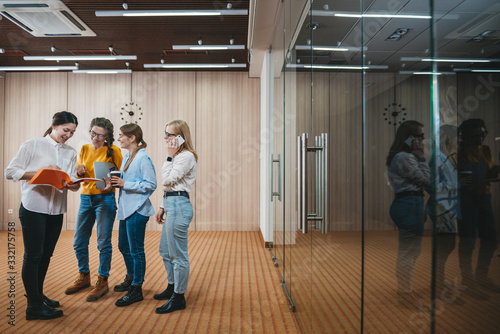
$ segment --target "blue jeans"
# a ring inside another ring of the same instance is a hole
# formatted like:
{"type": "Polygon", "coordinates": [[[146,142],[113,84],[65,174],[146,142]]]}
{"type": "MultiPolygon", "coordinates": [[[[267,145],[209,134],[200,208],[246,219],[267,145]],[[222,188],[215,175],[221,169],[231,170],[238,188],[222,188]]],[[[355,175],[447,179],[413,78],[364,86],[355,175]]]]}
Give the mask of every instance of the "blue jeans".
{"type": "Polygon", "coordinates": [[[118,246],[123,256],[127,271],[127,275],[132,275],[133,277],[132,285],[139,286],[143,284],[146,267],[146,260],[144,248],[145,233],[146,225],[150,217],[143,216],[136,212],[126,219],[120,221],[119,232],[119,242],[118,246]]]}
{"type": "Polygon", "coordinates": [[[188,229],[193,217],[193,208],[188,198],[181,196],[170,196],[164,198],[163,203],[166,214],[165,221],[163,225],[160,242],[159,249],[160,254],[163,258],[169,284],[174,284],[174,293],[182,294],[186,292],[187,288],[190,269],[188,254],[188,229]]]}
{"type": "Polygon", "coordinates": [[[412,292],[412,281],[414,265],[416,260],[420,254],[421,250],[421,241],[423,233],[425,220],[424,219],[424,208],[422,196],[407,196],[400,198],[395,198],[390,207],[390,214],[392,219],[398,227],[399,233],[399,239],[398,254],[396,264],[396,276],[398,284],[398,290],[404,292],[412,292]]]}
{"type": "Polygon", "coordinates": [[[73,246],[78,262],[79,271],[89,273],[89,242],[95,221],[97,221],[97,245],[100,252],[99,259],[100,263],[99,267],[98,274],[108,278],[111,264],[112,252],[112,242],[111,244],[113,224],[116,216],[117,207],[114,193],[109,194],[87,195],[80,195],[81,200],[78,213],[73,246]]]}

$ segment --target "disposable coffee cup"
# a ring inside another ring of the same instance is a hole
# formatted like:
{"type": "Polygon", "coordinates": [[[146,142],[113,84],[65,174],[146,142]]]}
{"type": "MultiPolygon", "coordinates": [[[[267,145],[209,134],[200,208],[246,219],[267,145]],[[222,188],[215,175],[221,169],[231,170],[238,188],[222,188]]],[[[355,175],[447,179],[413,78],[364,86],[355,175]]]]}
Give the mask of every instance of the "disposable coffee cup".
{"type": "MultiPolygon", "coordinates": [[[[121,177],[121,172],[119,171],[111,171],[110,173],[110,177],[114,177],[113,176],[117,177],[121,177]]],[[[116,188],[116,186],[114,186],[112,187],[116,188]]]]}

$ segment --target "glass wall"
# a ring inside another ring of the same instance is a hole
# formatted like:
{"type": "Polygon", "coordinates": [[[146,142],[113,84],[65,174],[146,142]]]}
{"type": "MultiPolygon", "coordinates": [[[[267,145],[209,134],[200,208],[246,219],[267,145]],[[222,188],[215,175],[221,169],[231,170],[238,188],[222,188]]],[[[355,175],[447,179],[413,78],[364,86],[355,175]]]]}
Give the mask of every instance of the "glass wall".
{"type": "Polygon", "coordinates": [[[421,333],[496,333],[500,325],[500,260],[497,244],[500,215],[499,163],[500,159],[500,3],[495,0],[383,0],[361,1],[321,0],[285,0],[282,4],[272,50],[274,88],[274,190],[282,185],[281,197],[273,196],[274,224],[274,254],[285,293],[304,333],[412,332],[421,333]]]}

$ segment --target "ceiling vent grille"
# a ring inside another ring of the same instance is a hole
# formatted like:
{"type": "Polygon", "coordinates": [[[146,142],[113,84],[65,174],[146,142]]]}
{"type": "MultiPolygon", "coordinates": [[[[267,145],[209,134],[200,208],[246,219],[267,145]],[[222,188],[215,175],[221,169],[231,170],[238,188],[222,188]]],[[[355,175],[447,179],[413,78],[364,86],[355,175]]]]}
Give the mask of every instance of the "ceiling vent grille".
{"type": "Polygon", "coordinates": [[[0,4],[0,13],[5,17],[34,36],[39,37],[46,37],[97,36],[94,32],[81,20],[60,0],[42,0],[38,1],[28,0],[3,0],[0,4]]]}

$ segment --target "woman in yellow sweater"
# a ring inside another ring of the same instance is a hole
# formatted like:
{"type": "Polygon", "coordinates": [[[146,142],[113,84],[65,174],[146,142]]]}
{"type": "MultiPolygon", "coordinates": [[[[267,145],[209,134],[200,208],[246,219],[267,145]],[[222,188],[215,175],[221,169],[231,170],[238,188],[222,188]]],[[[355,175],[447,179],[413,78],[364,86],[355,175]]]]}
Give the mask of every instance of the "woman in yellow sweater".
{"type": "MultiPolygon", "coordinates": [[[[108,279],[111,263],[112,251],[111,236],[117,208],[114,189],[108,181],[103,189],[97,189],[97,182],[83,182],[80,205],[77,220],[73,245],[78,262],[79,273],[73,284],[66,289],[65,294],[72,294],[91,286],[89,263],[89,241],[94,224],[97,220],[97,240],[100,261],[97,280],[93,288],[86,298],[88,302],[97,300],[109,292],[108,279]]],[[[107,118],[94,118],[90,125],[90,135],[92,143],[82,146],[77,163],[77,177],[95,177],[94,162],[110,162],[114,164],[117,171],[121,165],[123,158],[120,149],[113,144],[114,138],[114,126],[107,118]]]]}

